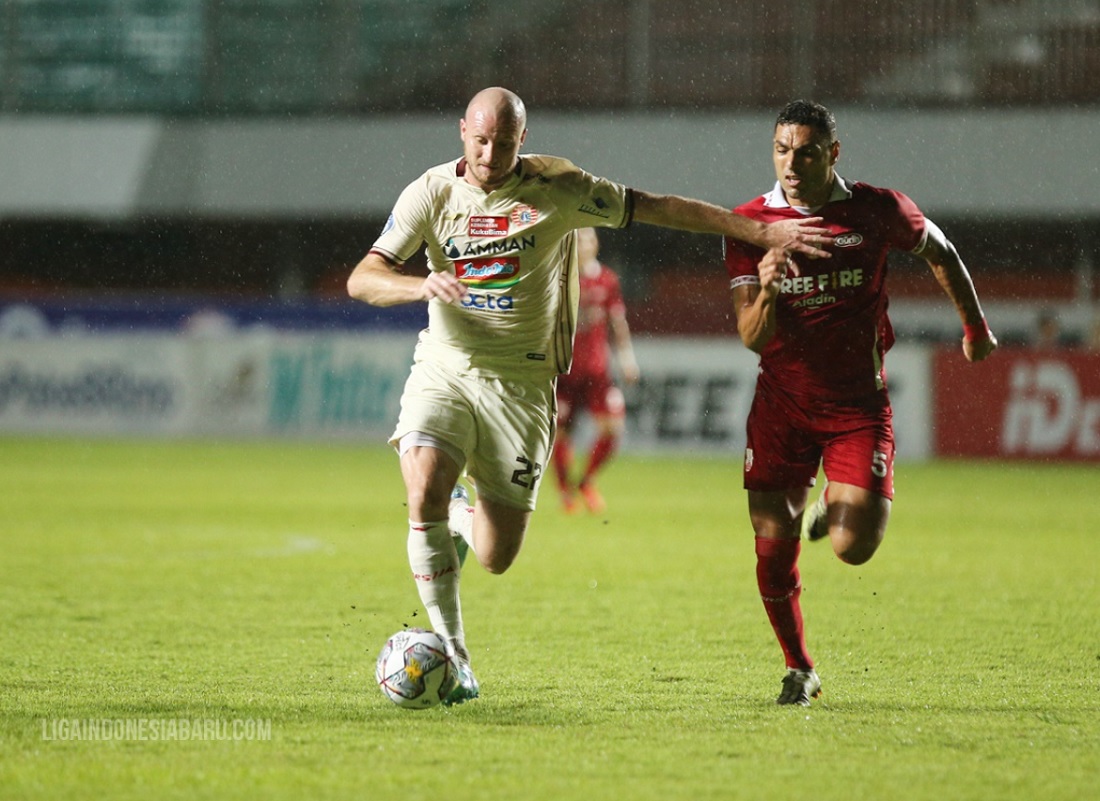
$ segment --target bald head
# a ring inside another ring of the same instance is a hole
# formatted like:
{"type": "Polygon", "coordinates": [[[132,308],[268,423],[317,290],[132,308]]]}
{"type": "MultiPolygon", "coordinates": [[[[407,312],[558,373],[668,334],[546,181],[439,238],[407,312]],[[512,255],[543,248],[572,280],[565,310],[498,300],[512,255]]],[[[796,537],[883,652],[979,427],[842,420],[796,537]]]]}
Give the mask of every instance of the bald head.
{"type": "Polygon", "coordinates": [[[507,123],[522,131],[526,129],[526,110],[523,102],[520,97],[510,90],[502,87],[489,87],[475,94],[467,106],[465,118],[468,124],[478,115],[491,116],[501,123],[507,123]]]}
{"type": "Polygon", "coordinates": [[[464,147],[465,165],[465,181],[487,192],[495,190],[508,181],[517,165],[518,153],[526,135],[526,112],[523,102],[515,93],[501,87],[490,87],[477,93],[468,104],[465,117],[460,121],[460,132],[464,147]]]}

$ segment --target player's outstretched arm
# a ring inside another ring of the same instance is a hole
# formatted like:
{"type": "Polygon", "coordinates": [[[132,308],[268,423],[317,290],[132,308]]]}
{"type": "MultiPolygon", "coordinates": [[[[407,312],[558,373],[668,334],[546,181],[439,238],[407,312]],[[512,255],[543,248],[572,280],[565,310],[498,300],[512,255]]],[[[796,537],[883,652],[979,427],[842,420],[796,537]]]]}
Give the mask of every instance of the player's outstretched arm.
{"type": "Polygon", "coordinates": [[[377,252],[370,252],[354,269],[347,282],[347,290],[351,297],[373,305],[383,307],[438,298],[446,302],[454,302],[461,299],[466,293],[466,288],[453,274],[445,272],[431,272],[427,277],[409,276],[397,272],[397,264],[390,261],[377,252]]]}
{"type": "Polygon", "coordinates": [[[639,222],[694,232],[724,235],[767,249],[780,248],[817,258],[831,255],[821,248],[832,243],[832,237],[828,229],[819,226],[820,217],[784,221],[771,224],[765,224],[707,202],[673,195],[657,195],[634,189],[634,219],[639,222]]]}
{"type": "Polygon", "coordinates": [[[964,335],[962,344],[965,357],[972,362],[981,361],[990,355],[998,346],[996,338],[988,326],[970,275],[955,247],[932,221],[926,219],[927,236],[924,247],[915,253],[927,261],[937,280],[956,308],[963,325],[964,335]]]}

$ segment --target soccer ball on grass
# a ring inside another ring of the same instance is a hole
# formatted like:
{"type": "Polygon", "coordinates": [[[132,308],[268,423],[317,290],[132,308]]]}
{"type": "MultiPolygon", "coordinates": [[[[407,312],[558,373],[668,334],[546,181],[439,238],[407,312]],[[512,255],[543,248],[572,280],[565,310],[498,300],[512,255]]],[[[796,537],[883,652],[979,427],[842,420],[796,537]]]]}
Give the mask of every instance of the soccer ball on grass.
{"type": "Polygon", "coordinates": [[[444,640],[434,632],[418,628],[410,628],[398,632],[390,637],[381,651],[376,664],[376,681],[383,694],[396,705],[410,709],[425,709],[438,705],[456,685],[457,675],[455,664],[449,655],[444,640]]]}

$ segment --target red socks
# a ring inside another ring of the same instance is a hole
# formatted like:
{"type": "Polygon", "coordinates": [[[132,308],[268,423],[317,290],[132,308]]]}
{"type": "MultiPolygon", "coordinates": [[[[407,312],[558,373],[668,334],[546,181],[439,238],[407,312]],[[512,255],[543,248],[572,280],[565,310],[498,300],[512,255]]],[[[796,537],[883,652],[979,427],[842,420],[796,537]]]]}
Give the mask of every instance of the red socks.
{"type": "MultiPolygon", "coordinates": [[[[601,435],[594,441],[583,476],[579,479],[578,486],[585,486],[592,480],[599,470],[615,452],[618,442],[617,437],[613,435],[601,435]]],[[[552,460],[559,488],[563,492],[571,491],[570,470],[574,457],[572,443],[566,438],[560,436],[555,445],[552,455],[552,460]]]]}
{"type": "Polygon", "coordinates": [[[803,670],[813,669],[813,664],[806,647],[800,603],[801,586],[797,562],[801,546],[800,539],[770,538],[757,537],[755,541],[757,560],[756,568],[758,587],[770,622],[785,656],[787,667],[803,670]]]}
{"type": "Polygon", "coordinates": [[[579,483],[583,485],[592,478],[615,451],[617,443],[617,439],[614,435],[606,434],[599,437],[593,445],[584,476],[579,483]]]}
{"type": "Polygon", "coordinates": [[[555,444],[552,454],[552,459],[559,488],[563,493],[570,488],[569,471],[573,461],[573,450],[571,442],[563,437],[559,437],[555,444]]]}

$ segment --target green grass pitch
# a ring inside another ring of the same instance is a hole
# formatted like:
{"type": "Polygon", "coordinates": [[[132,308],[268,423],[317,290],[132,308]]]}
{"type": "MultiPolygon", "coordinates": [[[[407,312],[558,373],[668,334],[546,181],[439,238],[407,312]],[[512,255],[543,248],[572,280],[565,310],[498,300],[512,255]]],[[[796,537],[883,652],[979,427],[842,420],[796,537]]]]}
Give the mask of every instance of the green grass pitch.
{"type": "Polygon", "coordinates": [[[867,566],[842,565],[823,542],[803,549],[804,612],[826,694],[811,709],[775,707],[783,665],[755,590],[752,545],[737,461],[623,457],[610,465],[602,484],[610,508],[603,516],[564,516],[548,481],[521,557],[509,573],[493,577],[470,563],[462,580],[467,633],[484,697],[459,708],[409,712],[389,704],[373,685],[373,660],[387,636],[405,625],[427,625],[406,566],[403,496],[395,456],[381,446],[294,443],[113,441],[9,437],[0,439],[0,791],[3,798],[264,799],[344,798],[551,799],[974,799],[1066,801],[1094,796],[1100,769],[1100,469],[1090,466],[939,463],[897,466],[898,492],[887,542],[867,566]],[[58,721],[269,721],[269,737],[76,739],[58,735],[58,721]]]}

